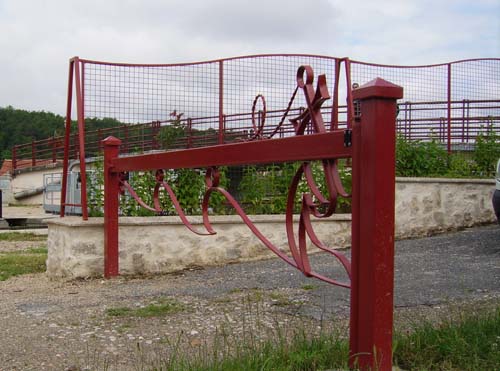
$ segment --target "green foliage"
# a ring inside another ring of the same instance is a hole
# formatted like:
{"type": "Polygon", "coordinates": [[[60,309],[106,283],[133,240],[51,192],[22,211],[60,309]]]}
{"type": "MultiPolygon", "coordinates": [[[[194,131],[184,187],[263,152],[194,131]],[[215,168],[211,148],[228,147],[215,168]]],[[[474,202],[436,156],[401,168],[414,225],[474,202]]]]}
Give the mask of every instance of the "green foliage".
{"type": "Polygon", "coordinates": [[[98,157],[94,163],[94,171],[87,171],[87,182],[88,204],[88,212],[90,217],[96,217],[103,216],[104,183],[103,170],[103,157],[98,157]]]}
{"type": "MultiPolygon", "coordinates": [[[[290,328],[276,323],[264,339],[252,329],[242,332],[234,333],[222,326],[212,340],[203,345],[198,352],[186,351],[181,345],[185,334],[179,335],[175,341],[169,344],[170,352],[152,365],[141,364],[146,368],[159,371],[164,370],[178,371],[182,370],[201,371],[301,371],[340,370],[349,369],[349,342],[345,335],[345,329],[336,327],[331,330],[321,330],[317,335],[304,326],[290,328]]],[[[435,324],[428,322],[416,325],[411,331],[396,331],[394,337],[393,357],[395,365],[403,370],[425,370],[429,371],[448,370],[480,371],[487,370],[497,370],[500,363],[500,308],[492,310],[484,309],[474,314],[462,313],[458,317],[435,324]]]]}
{"type": "Polygon", "coordinates": [[[30,232],[7,232],[5,233],[0,233],[0,241],[44,241],[48,240],[46,235],[41,235],[30,232]]]}
{"type": "Polygon", "coordinates": [[[47,250],[43,248],[36,249],[24,250],[17,252],[0,253],[0,281],[8,280],[11,277],[24,274],[45,272],[46,268],[47,250]]]}
{"type": "MultiPolygon", "coordinates": [[[[129,176],[129,182],[133,187],[138,196],[149,206],[153,207],[154,202],[153,197],[153,191],[156,183],[155,174],[152,172],[132,172],[129,176]]],[[[136,202],[134,198],[127,194],[120,196],[120,205],[121,215],[126,216],[152,216],[156,215],[155,213],[142,207],[136,202]]],[[[171,210],[166,206],[163,198],[160,198],[162,207],[167,211],[171,210]]]]}
{"type": "Polygon", "coordinates": [[[160,132],[157,134],[156,139],[160,144],[163,149],[169,149],[173,148],[177,140],[181,138],[186,136],[186,126],[180,120],[179,118],[168,123],[168,125],[161,127],[160,132]]]}
{"type": "Polygon", "coordinates": [[[444,147],[435,140],[429,142],[417,141],[407,141],[401,137],[397,137],[396,148],[396,175],[406,177],[457,177],[461,178],[468,177],[492,178],[494,176],[496,163],[500,157],[500,141],[499,137],[491,128],[479,134],[476,139],[475,150],[471,152],[455,152],[448,154],[444,147]]]}
{"type": "Polygon", "coordinates": [[[131,308],[125,307],[109,308],[105,311],[107,315],[113,317],[133,317],[146,318],[163,316],[180,312],[185,310],[185,306],[181,303],[173,299],[166,298],[161,298],[158,302],[150,304],[146,306],[138,308],[131,308]]]}
{"type": "Polygon", "coordinates": [[[477,170],[481,176],[488,177],[494,177],[496,164],[500,156],[500,138],[493,130],[491,124],[485,134],[483,131],[476,137],[476,147],[473,156],[473,158],[477,166],[477,170]]]}
{"type": "Polygon", "coordinates": [[[441,174],[441,176],[449,177],[454,178],[469,178],[474,176],[478,173],[477,169],[477,165],[475,161],[469,156],[465,154],[461,153],[453,153],[449,155],[448,170],[445,174],[441,174]]]}
{"type": "Polygon", "coordinates": [[[407,141],[398,136],[396,143],[396,176],[419,177],[425,177],[438,176],[447,172],[448,166],[448,156],[446,151],[437,141],[433,140],[429,142],[415,141],[407,141]]]}
{"type": "MultiPolygon", "coordinates": [[[[29,144],[32,140],[41,140],[56,136],[63,136],[65,129],[65,117],[50,112],[40,111],[28,111],[8,106],[4,108],[0,108],[0,164],[5,159],[11,157],[11,150],[14,145],[29,144]]],[[[94,118],[87,118],[85,124],[87,132],[103,128],[113,127],[123,125],[118,120],[111,118],[104,118],[100,119],[94,118]]],[[[72,129],[76,130],[76,122],[72,122],[72,129]]]]}
{"type": "Polygon", "coordinates": [[[408,370],[496,370],[500,364],[500,307],[492,311],[484,313],[463,313],[458,320],[446,320],[437,327],[429,322],[415,328],[409,335],[399,333],[395,334],[394,349],[394,355],[395,363],[403,369],[408,370]]]}
{"type": "Polygon", "coordinates": [[[0,163],[6,158],[10,158],[12,146],[18,144],[25,144],[35,140],[39,140],[54,136],[62,135],[64,132],[64,117],[48,112],[40,111],[29,111],[17,109],[10,106],[4,108],[0,108],[0,163]]]}
{"type": "Polygon", "coordinates": [[[273,164],[266,166],[248,166],[243,168],[243,175],[238,190],[241,196],[240,201],[248,214],[275,214],[284,213],[286,209],[288,190],[289,186],[298,166],[290,163],[286,163],[281,165],[273,164]]]}
{"type": "MultiPolygon", "coordinates": [[[[196,169],[179,169],[177,170],[166,170],[164,179],[176,196],[184,212],[189,215],[201,215],[201,203],[205,193],[204,172],[196,169]]],[[[88,173],[88,203],[90,216],[103,216],[104,193],[103,162],[101,157],[94,164],[94,170],[88,173]]],[[[155,173],[139,171],[130,173],[129,182],[139,197],[148,205],[154,207],[153,193],[156,182],[155,173]]],[[[120,197],[120,210],[122,216],[154,216],[156,213],[141,207],[132,196],[127,193],[120,197]]],[[[162,210],[165,215],[175,215],[176,211],[166,191],[160,186],[159,199],[162,210]]],[[[218,193],[212,193],[209,205],[213,212],[219,214],[225,213],[225,198],[218,193]]],[[[220,177],[220,186],[226,187],[228,183],[226,175],[227,168],[219,167],[220,177]]]]}
{"type": "MultiPolygon", "coordinates": [[[[239,185],[240,200],[248,213],[253,214],[285,214],[288,195],[288,191],[293,178],[300,164],[296,163],[285,163],[283,164],[274,164],[266,166],[249,166],[244,168],[242,180],[239,185]]],[[[312,165],[312,172],[316,184],[324,196],[328,196],[326,181],[324,177],[324,171],[321,162],[314,162],[312,165]]],[[[344,161],[339,161],[339,174],[346,191],[350,192],[352,180],[350,168],[346,167],[344,161]]],[[[303,193],[310,193],[307,183],[303,177],[299,184],[295,200],[295,204],[294,213],[300,212],[301,198],[303,193]]],[[[350,199],[345,199],[338,196],[337,203],[337,212],[350,212],[350,199]]]]}

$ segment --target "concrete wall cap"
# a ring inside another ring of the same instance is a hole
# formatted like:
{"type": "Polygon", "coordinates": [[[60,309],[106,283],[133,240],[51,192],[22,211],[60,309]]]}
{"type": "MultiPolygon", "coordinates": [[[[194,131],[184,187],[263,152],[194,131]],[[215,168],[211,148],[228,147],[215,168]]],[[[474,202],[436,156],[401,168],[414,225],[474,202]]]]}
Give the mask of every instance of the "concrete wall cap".
{"type": "Polygon", "coordinates": [[[433,178],[411,177],[396,177],[396,183],[434,183],[465,184],[495,184],[495,179],[484,179],[452,178],[433,178]]]}

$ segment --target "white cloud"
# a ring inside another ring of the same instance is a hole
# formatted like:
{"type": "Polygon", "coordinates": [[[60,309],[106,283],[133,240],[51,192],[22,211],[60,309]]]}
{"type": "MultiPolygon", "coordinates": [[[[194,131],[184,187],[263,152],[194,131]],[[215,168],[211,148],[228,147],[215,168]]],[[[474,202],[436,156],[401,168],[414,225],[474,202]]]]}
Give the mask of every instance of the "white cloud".
{"type": "Polygon", "coordinates": [[[357,1],[329,0],[228,1],[218,0],[195,1],[167,0],[88,0],[84,2],[51,0],[0,0],[0,106],[12,105],[24,109],[48,110],[63,113],[65,108],[68,59],[75,55],[90,59],[125,62],[158,63],[184,62],[258,53],[308,53],[337,56],[347,56],[359,60],[410,65],[435,63],[474,57],[494,57],[500,55],[499,3],[495,0],[462,1],[442,0],[357,1]]]}

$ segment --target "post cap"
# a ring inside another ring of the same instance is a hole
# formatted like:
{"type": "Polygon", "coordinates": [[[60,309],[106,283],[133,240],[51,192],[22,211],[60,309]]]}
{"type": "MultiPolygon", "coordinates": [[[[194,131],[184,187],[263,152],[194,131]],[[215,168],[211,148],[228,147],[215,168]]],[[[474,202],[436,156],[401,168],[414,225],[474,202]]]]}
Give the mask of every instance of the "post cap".
{"type": "Polygon", "coordinates": [[[353,90],[353,99],[382,98],[395,99],[399,99],[403,98],[403,87],[396,85],[381,78],[378,77],[374,79],[356,89],[353,90]]]}
{"type": "Polygon", "coordinates": [[[121,140],[113,136],[109,136],[102,140],[103,145],[106,146],[120,146],[122,142],[121,140]]]}

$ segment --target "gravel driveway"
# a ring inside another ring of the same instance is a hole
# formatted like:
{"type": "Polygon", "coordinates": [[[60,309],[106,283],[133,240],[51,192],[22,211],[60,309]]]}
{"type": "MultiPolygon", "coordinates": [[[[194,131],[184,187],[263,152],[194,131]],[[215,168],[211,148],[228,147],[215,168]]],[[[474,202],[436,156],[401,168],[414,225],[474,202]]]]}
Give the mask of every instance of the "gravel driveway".
{"type": "MultiPolygon", "coordinates": [[[[234,338],[243,337],[248,330],[263,336],[276,328],[287,329],[297,325],[306,326],[313,331],[332,322],[324,319],[337,318],[346,321],[349,309],[349,292],[303,276],[280,260],[272,259],[263,261],[189,270],[170,275],[106,280],[51,281],[43,274],[19,276],[0,283],[0,330],[0,370],[139,370],[166,356],[166,348],[179,341],[185,351],[195,351],[213,340],[216,332],[226,331],[234,338]],[[129,316],[109,316],[109,309],[124,308],[136,309],[167,300],[178,302],[182,309],[172,314],[148,318],[129,316]]],[[[422,239],[400,241],[396,242],[396,277],[395,300],[397,319],[406,313],[448,311],[459,303],[487,303],[500,306],[500,227],[491,225],[422,239]]],[[[312,257],[312,263],[319,272],[338,277],[342,275],[342,270],[324,255],[318,254],[312,257]]],[[[3,244],[2,250],[18,249],[19,245],[10,247],[3,244]]]]}

